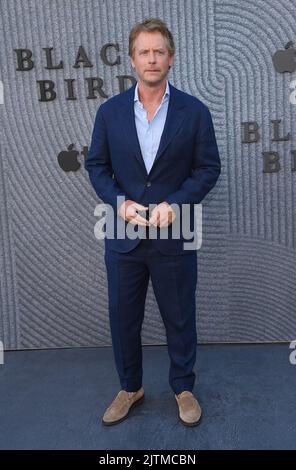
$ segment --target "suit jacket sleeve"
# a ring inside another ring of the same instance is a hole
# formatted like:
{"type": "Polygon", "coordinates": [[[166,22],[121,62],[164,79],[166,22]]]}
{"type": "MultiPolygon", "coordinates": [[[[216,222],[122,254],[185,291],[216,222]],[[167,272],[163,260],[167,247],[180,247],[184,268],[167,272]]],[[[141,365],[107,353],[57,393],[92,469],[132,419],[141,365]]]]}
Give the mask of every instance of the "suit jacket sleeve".
{"type": "Polygon", "coordinates": [[[199,126],[195,140],[191,175],[185,180],[177,191],[169,195],[165,200],[170,204],[174,203],[179,205],[192,203],[197,204],[201,202],[206,195],[215,185],[221,171],[221,164],[218,150],[215,135],[212,119],[209,109],[204,105],[201,111],[199,126]]]}
{"type": "Polygon", "coordinates": [[[106,126],[103,116],[103,105],[101,105],[97,112],[91,141],[91,145],[85,160],[85,168],[88,172],[91,183],[100,199],[109,204],[117,211],[117,196],[123,196],[128,199],[123,191],[119,187],[113,177],[113,172],[108,145],[106,126]]]}

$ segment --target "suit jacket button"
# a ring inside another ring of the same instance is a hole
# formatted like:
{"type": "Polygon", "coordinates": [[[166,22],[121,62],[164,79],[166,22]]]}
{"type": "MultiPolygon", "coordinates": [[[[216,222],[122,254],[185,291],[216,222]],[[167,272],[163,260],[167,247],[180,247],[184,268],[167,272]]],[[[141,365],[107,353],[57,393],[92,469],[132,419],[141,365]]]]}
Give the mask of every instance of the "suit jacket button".
{"type": "Polygon", "coordinates": [[[146,187],[150,187],[151,186],[151,182],[149,181],[147,182],[146,183],[146,187]]]}

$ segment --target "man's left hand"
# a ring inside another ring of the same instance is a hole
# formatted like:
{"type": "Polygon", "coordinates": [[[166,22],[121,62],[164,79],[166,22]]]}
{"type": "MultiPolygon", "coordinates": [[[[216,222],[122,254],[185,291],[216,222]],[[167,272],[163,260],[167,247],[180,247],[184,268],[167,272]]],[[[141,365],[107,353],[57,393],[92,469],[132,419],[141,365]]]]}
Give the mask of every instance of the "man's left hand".
{"type": "Polygon", "coordinates": [[[165,227],[169,225],[175,220],[176,216],[176,214],[168,203],[164,201],[156,206],[153,210],[150,218],[149,221],[150,224],[155,226],[159,226],[160,228],[165,227]]]}

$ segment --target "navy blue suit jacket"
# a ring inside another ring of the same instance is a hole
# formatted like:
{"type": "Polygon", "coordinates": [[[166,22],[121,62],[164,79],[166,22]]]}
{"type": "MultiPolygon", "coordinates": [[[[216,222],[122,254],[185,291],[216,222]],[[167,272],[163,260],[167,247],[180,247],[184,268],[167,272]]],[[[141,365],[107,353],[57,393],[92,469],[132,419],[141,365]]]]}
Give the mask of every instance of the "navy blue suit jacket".
{"type": "MultiPolygon", "coordinates": [[[[198,204],[215,185],[221,171],[221,164],[212,119],[208,107],[197,98],[179,90],[170,84],[170,98],[166,120],[159,147],[152,167],[148,175],[142,156],[136,129],[134,111],[134,98],[135,84],[127,90],[107,100],[97,110],[91,143],[85,162],[85,167],[96,193],[102,201],[112,206],[118,219],[115,223],[127,224],[117,213],[117,195],[144,205],[156,204],[166,201],[170,204],[176,203],[181,210],[182,204],[190,204],[190,225],[193,229],[193,214],[194,204],[198,204]]],[[[168,239],[160,239],[160,233],[163,229],[157,228],[157,239],[152,241],[163,254],[184,254],[182,233],[178,240],[171,238],[171,225],[168,239]]],[[[128,252],[139,243],[140,237],[133,239],[117,237],[117,231],[115,226],[115,238],[105,236],[105,248],[120,252],[128,252]]],[[[182,217],[175,219],[180,222],[182,217]]]]}

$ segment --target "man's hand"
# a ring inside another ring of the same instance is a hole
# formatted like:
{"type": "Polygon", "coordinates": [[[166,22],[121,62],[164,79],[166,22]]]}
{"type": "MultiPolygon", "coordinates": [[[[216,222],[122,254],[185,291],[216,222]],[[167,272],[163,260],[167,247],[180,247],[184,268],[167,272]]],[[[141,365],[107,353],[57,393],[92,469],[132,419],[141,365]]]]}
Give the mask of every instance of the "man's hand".
{"type": "Polygon", "coordinates": [[[173,210],[170,205],[166,202],[162,202],[155,207],[152,212],[149,222],[151,225],[158,226],[161,228],[169,225],[175,220],[176,216],[175,212],[173,210]]]}
{"type": "Polygon", "coordinates": [[[132,200],[125,200],[121,205],[118,211],[118,214],[125,220],[135,225],[139,225],[144,226],[150,225],[148,221],[146,219],[139,215],[137,211],[143,211],[148,209],[148,207],[142,205],[132,200]]]}

